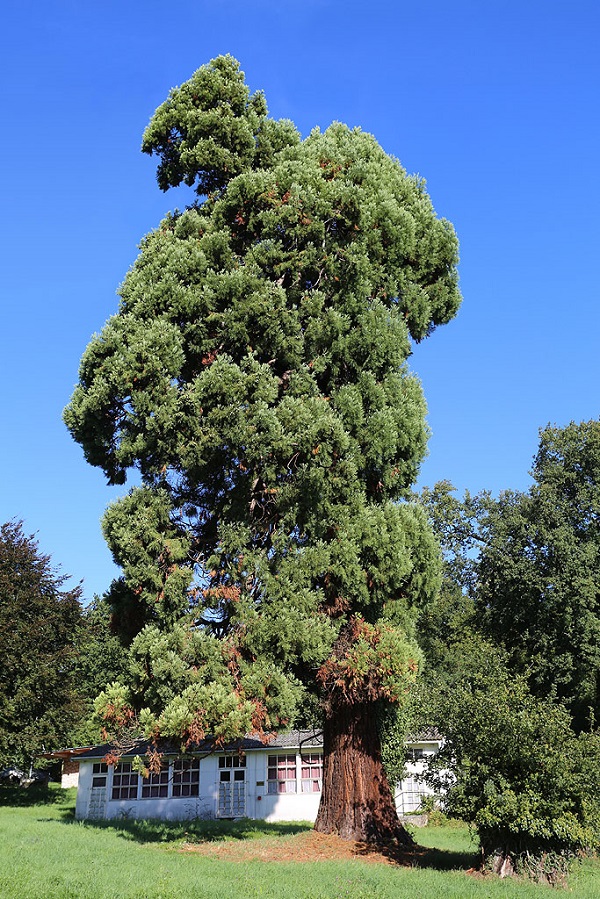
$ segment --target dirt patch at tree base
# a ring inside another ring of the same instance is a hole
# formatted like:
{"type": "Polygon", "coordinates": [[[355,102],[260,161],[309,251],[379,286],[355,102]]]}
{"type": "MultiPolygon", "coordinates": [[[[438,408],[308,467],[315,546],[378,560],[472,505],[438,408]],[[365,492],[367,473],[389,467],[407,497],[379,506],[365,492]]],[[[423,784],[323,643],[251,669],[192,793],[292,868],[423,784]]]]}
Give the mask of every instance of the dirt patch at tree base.
{"type": "Polygon", "coordinates": [[[291,836],[238,840],[223,840],[184,844],[182,851],[195,853],[232,862],[245,862],[254,861],[300,863],[304,862],[360,860],[365,862],[409,866],[416,864],[429,851],[421,847],[406,848],[395,844],[385,845],[373,844],[343,840],[338,836],[319,833],[315,831],[308,831],[291,836]]]}

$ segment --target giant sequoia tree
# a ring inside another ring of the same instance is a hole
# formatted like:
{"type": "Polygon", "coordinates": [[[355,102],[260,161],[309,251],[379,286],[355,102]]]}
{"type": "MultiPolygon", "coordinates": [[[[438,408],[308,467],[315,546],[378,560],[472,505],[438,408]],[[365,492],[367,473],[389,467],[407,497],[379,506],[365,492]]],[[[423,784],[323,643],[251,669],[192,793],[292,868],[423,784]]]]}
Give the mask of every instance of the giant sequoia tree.
{"type": "Polygon", "coordinates": [[[145,240],[121,290],[120,309],[88,346],[65,421],[89,462],[102,468],[111,483],[124,483],[129,469],[137,468],[142,483],[107,511],[104,532],[124,576],[113,588],[113,604],[129,630],[139,631],[132,644],[134,681],[106,695],[103,712],[112,723],[137,722],[155,737],[172,734],[191,741],[210,733],[216,741],[291,724],[314,708],[324,724],[324,783],[317,828],[351,838],[374,840],[401,833],[382,767],[373,712],[378,703],[398,703],[409,688],[419,662],[412,620],[438,584],[438,553],[422,511],[406,501],[427,443],[421,386],[405,367],[412,340],[420,340],[455,314],[460,301],[456,276],[457,245],[452,226],[436,217],[422,181],[409,175],[369,135],[337,123],[302,140],[291,122],[270,120],[261,93],[250,95],[235,59],[222,57],[201,68],[157,110],[144,135],[143,151],[159,156],[158,183],[163,190],[183,183],[195,188],[196,200],[183,212],[171,214],[145,240]]]}

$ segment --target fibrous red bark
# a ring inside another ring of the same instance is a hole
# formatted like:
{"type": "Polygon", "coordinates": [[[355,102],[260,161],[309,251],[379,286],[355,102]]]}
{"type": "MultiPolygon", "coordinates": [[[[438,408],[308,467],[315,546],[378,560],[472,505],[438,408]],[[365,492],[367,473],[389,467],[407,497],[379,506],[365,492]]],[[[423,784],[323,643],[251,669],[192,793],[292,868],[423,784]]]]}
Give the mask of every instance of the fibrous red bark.
{"type": "Polygon", "coordinates": [[[339,835],[342,839],[374,843],[397,841],[406,845],[413,845],[412,837],[400,824],[387,777],[382,764],[380,742],[375,717],[374,703],[345,703],[328,712],[324,724],[323,783],[321,801],[315,827],[318,832],[339,835]]]}

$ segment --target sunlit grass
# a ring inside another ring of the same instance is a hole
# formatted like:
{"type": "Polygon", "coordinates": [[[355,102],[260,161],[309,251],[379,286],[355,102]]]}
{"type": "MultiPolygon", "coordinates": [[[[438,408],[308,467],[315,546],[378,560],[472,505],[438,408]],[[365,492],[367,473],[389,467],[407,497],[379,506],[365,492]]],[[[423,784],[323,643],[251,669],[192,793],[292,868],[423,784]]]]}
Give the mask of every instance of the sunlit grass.
{"type": "MultiPolygon", "coordinates": [[[[357,861],[281,862],[246,861],[242,864],[180,850],[186,841],[248,840],[289,841],[310,827],[303,824],[268,825],[263,822],[120,822],[84,823],[73,820],[74,792],[55,790],[45,793],[0,792],[0,896],[4,899],[200,899],[412,899],[477,899],[545,897],[550,888],[487,878],[483,881],[463,873],[477,854],[467,828],[446,826],[415,831],[419,843],[431,847],[414,868],[357,861]]],[[[600,867],[597,862],[587,862],[572,876],[568,896],[595,899],[600,895],[600,867]]]]}

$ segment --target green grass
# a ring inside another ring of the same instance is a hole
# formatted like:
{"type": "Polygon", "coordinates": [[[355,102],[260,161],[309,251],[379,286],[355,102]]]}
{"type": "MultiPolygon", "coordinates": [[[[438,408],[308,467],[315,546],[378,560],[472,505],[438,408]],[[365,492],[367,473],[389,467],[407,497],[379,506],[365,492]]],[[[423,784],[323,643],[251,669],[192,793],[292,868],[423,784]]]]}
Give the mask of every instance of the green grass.
{"type": "MultiPolygon", "coordinates": [[[[270,863],[251,861],[241,864],[179,851],[185,840],[289,840],[309,826],[301,824],[268,825],[263,822],[186,822],[178,825],[159,822],[80,823],[73,819],[74,793],[56,788],[47,791],[0,790],[0,899],[255,899],[461,899],[509,899],[550,896],[549,888],[526,883],[474,879],[463,872],[473,861],[475,850],[465,826],[429,827],[415,832],[421,844],[432,848],[413,869],[363,862],[270,863]]],[[[566,895],[586,899],[596,899],[600,894],[600,862],[585,861],[573,874],[566,895]]]]}

